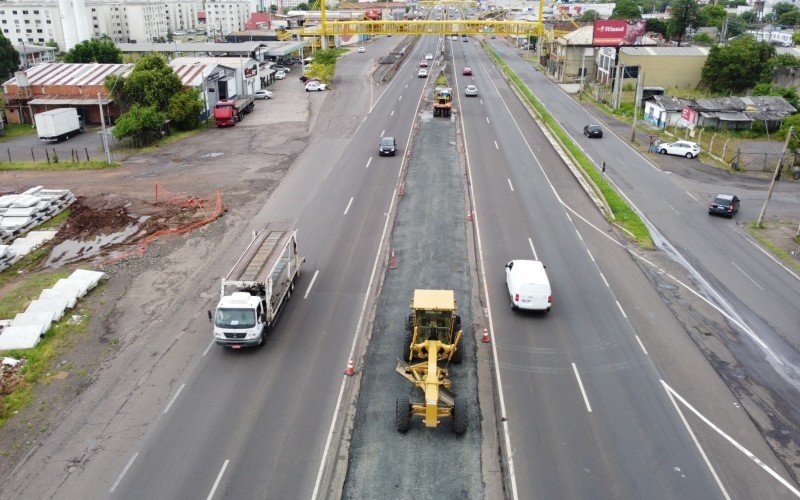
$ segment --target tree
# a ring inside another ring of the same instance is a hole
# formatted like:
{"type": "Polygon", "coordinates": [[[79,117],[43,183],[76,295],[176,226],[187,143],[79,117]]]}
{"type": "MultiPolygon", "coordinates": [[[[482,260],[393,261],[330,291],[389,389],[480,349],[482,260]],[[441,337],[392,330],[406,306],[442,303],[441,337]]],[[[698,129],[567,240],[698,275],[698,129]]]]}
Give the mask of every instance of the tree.
{"type": "Polygon", "coordinates": [[[134,105],[129,111],[118,118],[113,129],[113,135],[117,140],[127,139],[131,140],[134,146],[142,146],[152,142],[160,137],[166,120],[165,115],[152,106],[144,106],[134,105]]]}
{"type": "Polygon", "coordinates": [[[168,43],[172,43],[174,40],[174,35],[170,28],[169,28],[166,36],[166,40],[168,43]]]}
{"type": "Polygon", "coordinates": [[[800,58],[794,56],[790,54],[778,54],[767,61],[760,75],[759,83],[771,84],[774,68],[782,66],[792,67],[796,67],[800,66],[800,58]]]}
{"type": "Polygon", "coordinates": [[[122,52],[110,39],[92,39],[81,42],[77,44],[65,54],[64,61],[70,63],[114,63],[118,64],[122,63],[122,52]]]}
{"type": "Polygon", "coordinates": [[[758,23],[758,15],[754,10],[749,10],[741,13],[738,18],[742,21],[747,24],[753,24],[758,23]]]}
{"type": "Polygon", "coordinates": [[[179,78],[167,64],[163,56],[153,53],[142,57],[137,62],[128,77],[113,76],[106,79],[104,84],[106,88],[123,109],[130,107],[136,104],[147,107],[152,106],[160,110],[166,110],[172,96],[181,92],[183,86],[179,78]]]}
{"type": "Polygon", "coordinates": [[[712,4],[706,5],[698,11],[697,22],[697,26],[706,27],[715,27],[719,30],[721,30],[728,13],[725,8],[721,6],[712,4]]]}
{"type": "Polygon", "coordinates": [[[323,64],[319,62],[316,60],[310,63],[305,71],[305,75],[310,78],[314,78],[326,83],[329,83],[333,76],[334,70],[334,65],[323,64]]]}
{"type": "Polygon", "coordinates": [[[621,0],[617,1],[609,19],[639,19],[642,17],[640,9],[634,0],[621,0]]]}
{"type": "Polygon", "coordinates": [[[695,35],[692,40],[695,44],[700,45],[709,46],[714,44],[717,42],[707,33],[700,33],[695,35]]]}
{"type": "Polygon", "coordinates": [[[196,128],[200,125],[200,114],[204,108],[204,104],[200,97],[200,90],[192,88],[172,96],[169,101],[167,116],[178,130],[190,130],[196,128]]]}
{"type": "Polygon", "coordinates": [[[679,47],[688,28],[696,25],[698,14],[698,5],[696,0],[674,0],[672,4],[672,14],[668,22],[668,33],[670,37],[678,40],[679,47]]]}
{"type": "Polygon", "coordinates": [[[795,31],[792,35],[792,40],[795,45],[800,44],[800,31],[795,31]]]}
{"type": "Polygon", "coordinates": [[[775,18],[779,18],[786,13],[798,10],[798,7],[791,3],[785,2],[781,2],[774,4],[772,10],[772,14],[774,14],[775,18]]]}
{"type": "Polygon", "coordinates": [[[594,10],[590,9],[583,12],[576,20],[578,22],[590,23],[600,19],[600,14],[594,10]]]}
{"type": "Polygon", "coordinates": [[[795,10],[784,13],[778,19],[779,24],[786,26],[796,26],[800,25],[800,10],[795,10]]]}
{"type": "Polygon", "coordinates": [[[701,83],[714,92],[727,93],[738,93],[755,86],[768,62],[776,53],[774,47],[765,42],[757,42],[751,35],[743,35],[730,42],[727,46],[716,45],[711,47],[702,71],[701,83]]]}
{"type": "Polygon", "coordinates": [[[646,22],[646,29],[648,32],[659,33],[665,36],[667,35],[667,23],[661,19],[653,18],[649,18],[646,22]]]}
{"type": "Polygon", "coordinates": [[[271,4],[269,7],[269,12],[274,15],[275,14],[277,13],[277,9],[278,9],[276,4],[271,4]]]}
{"type": "Polygon", "coordinates": [[[5,38],[1,32],[0,35],[0,76],[5,80],[6,77],[13,75],[16,70],[19,69],[21,61],[19,52],[14,48],[9,39],[5,38]]]}
{"type": "Polygon", "coordinates": [[[295,8],[297,10],[309,11],[309,7],[307,3],[299,3],[295,8]]]}

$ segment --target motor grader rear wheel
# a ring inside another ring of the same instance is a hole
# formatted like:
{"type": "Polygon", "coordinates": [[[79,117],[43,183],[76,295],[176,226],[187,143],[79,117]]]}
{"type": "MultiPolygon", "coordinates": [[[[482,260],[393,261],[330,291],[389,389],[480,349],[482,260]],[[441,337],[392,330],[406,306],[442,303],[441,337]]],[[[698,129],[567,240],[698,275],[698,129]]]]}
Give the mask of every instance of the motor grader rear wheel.
{"type": "Polygon", "coordinates": [[[456,395],[454,402],[451,419],[454,433],[458,435],[461,435],[465,433],[468,427],[467,403],[465,398],[456,395]]]}

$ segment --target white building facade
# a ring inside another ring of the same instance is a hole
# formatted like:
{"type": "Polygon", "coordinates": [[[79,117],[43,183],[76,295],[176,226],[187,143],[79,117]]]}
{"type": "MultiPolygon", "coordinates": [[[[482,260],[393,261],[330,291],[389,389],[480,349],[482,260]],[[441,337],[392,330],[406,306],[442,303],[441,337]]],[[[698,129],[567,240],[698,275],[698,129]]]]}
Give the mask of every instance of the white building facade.
{"type": "Polygon", "coordinates": [[[53,0],[49,2],[33,2],[22,0],[9,0],[0,4],[0,30],[14,44],[44,44],[52,40],[58,44],[60,50],[67,51],[79,42],[106,35],[115,42],[148,42],[159,37],[166,37],[169,32],[182,31],[196,27],[199,2],[184,0],[165,0],[128,2],[121,0],[102,1],[66,0],[53,0]]]}
{"type": "Polygon", "coordinates": [[[242,30],[251,13],[256,11],[255,3],[248,0],[208,0],[205,5],[207,30],[209,34],[213,33],[220,36],[228,34],[232,32],[242,30]]]}

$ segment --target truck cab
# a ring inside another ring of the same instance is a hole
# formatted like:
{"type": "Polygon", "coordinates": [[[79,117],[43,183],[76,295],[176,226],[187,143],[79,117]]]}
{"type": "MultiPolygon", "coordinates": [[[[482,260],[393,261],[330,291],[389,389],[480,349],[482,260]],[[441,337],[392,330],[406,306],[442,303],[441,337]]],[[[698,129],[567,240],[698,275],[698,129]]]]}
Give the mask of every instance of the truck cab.
{"type": "Polygon", "coordinates": [[[219,302],[213,319],[214,329],[214,337],[217,344],[237,348],[264,345],[266,324],[264,299],[257,295],[252,295],[248,292],[235,292],[230,295],[222,297],[219,302]]]}

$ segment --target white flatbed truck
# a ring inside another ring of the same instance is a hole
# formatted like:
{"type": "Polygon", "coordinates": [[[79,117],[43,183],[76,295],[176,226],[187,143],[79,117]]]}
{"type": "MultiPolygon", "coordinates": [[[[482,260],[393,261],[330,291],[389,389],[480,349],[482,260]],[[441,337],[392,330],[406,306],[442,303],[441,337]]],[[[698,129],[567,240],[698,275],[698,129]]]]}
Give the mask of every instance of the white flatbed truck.
{"type": "Polygon", "coordinates": [[[288,226],[270,224],[265,229],[254,233],[253,240],[228,274],[221,280],[220,297],[214,315],[208,310],[208,315],[213,324],[213,335],[217,344],[237,349],[243,347],[263,345],[268,331],[274,324],[282,308],[291,297],[304,260],[297,251],[297,231],[288,226]]]}

